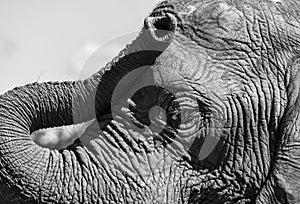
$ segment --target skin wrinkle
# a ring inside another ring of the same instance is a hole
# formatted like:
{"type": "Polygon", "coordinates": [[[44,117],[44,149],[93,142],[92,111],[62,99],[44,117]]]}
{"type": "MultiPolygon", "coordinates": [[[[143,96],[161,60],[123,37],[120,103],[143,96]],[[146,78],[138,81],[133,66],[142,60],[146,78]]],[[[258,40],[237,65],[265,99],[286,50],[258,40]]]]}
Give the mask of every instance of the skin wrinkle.
{"type": "MultiPolygon", "coordinates": [[[[136,162],[138,151],[131,157],[127,153],[132,147],[123,135],[135,137],[138,133],[117,125],[118,122],[127,125],[124,113],[119,113],[116,124],[108,123],[98,143],[102,160],[95,162],[91,160],[86,148],[79,143],[63,151],[43,151],[34,162],[33,166],[27,167],[31,172],[27,176],[39,179],[39,174],[43,174],[43,170],[35,172],[37,161],[44,161],[48,153],[51,160],[46,164],[47,175],[45,179],[50,179],[53,186],[50,192],[42,191],[48,194],[39,199],[45,199],[48,195],[49,202],[59,200],[66,203],[68,199],[67,193],[62,193],[74,174],[66,171],[68,163],[76,162],[78,173],[74,186],[78,188],[78,203],[90,202],[94,199],[91,189],[95,179],[105,188],[101,194],[101,200],[108,202],[125,202],[126,198],[145,202],[154,201],[163,202],[165,191],[159,191],[170,179],[161,175],[169,172],[173,177],[171,185],[174,192],[178,191],[182,192],[181,196],[174,194],[168,194],[170,203],[174,203],[177,196],[184,202],[249,203],[257,196],[257,202],[281,200],[273,194],[283,191],[284,187],[276,188],[274,193],[269,183],[275,185],[269,154],[277,143],[272,146],[266,146],[270,137],[269,127],[271,118],[270,112],[273,108],[269,105],[277,98],[284,98],[286,93],[270,92],[266,89],[278,86],[280,75],[285,73],[284,66],[285,62],[278,60],[279,51],[283,47],[271,42],[277,40],[272,37],[277,27],[267,25],[275,19],[265,20],[270,17],[270,13],[265,11],[270,2],[260,2],[258,7],[249,2],[261,17],[255,20],[257,31],[257,38],[245,47],[243,41],[234,42],[227,39],[226,35],[219,37],[227,30],[221,29],[219,31],[209,30],[211,25],[204,25],[199,23],[200,28],[186,22],[191,14],[190,9],[182,14],[184,18],[179,25],[180,32],[189,38],[181,38],[183,46],[178,46],[178,53],[184,56],[183,47],[189,50],[197,46],[205,51],[210,59],[209,64],[200,73],[210,79],[196,78],[203,81],[194,84],[207,85],[205,92],[212,92],[211,96],[204,96],[210,99],[214,94],[217,99],[210,100],[216,103],[210,106],[222,117],[225,109],[231,113],[223,117],[225,121],[236,123],[231,129],[227,128],[221,134],[217,132],[213,121],[203,132],[202,137],[207,137],[213,134],[222,138],[213,153],[202,161],[190,159],[184,148],[178,150],[177,148],[151,155],[145,147],[150,141],[142,140],[139,146],[143,154],[147,156],[147,169],[151,175],[152,180],[134,176],[140,171],[139,165],[143,162],[136,162]],[[167,165],[167,153],[171,155],[169,171],[163,170],[156,174],[149,158],[156,155],[167,165]],[[240,58],[239,53],[244,53],[249,56],[245,66],[229,62],[240,58]],[[176,161],[182,150],[187,156],[184,160],[176,161]],[[245,157],[248,153],[252,157],[249,166],[245,162],[245,157]],[[225,71],[231,73],[226,79],[219,80],[225,71]],[[246,169],[254,175],[245,177],[246,169]],[[247,90],[254,93],[251,98],[247,95],[247,90]],[[123,175],[122,167],[128,171],[128,175],[123,175]],[[220,67],[218,62],[223,60],[226,64],[220,67]],[[261,195],[270,196],[269,200],[265,200],[261,195]],[[120,159],[127,161],[120,167],[120,159]],[[282,71],[274,71],[274,68],[282,68],[282,71]],[[130,189],[125,193],[126,183],[130,189]],[[256,74],[249,74],[257,68],[256,74]],[[226,108],[221,108],[220,100],[226,108]],[[251,122],[253,114],[257,118],[251,122]],[[115,155],[116,147],[121,147],[115,155]],[[255,103],[256,110],[250,106],[255,103]],[[234,65],[238,71],[233,71],[234,65]],[[266,34],[271,38],[264,38],[266,34]],[[109,159],[113,165],[109,166],[109,159]],[[234,81],[241,82],[235,85],[234,81]],[[245,86],[251,87],[246,90],[245,86]],[[189,43],[184,44],[187,39],[189,43]],[[258,53],[248,53],[254,51],[258,53]]],[[[73,93],[76,97],[76,91],[81,89],[83,93],[77,93],[79,99],[78,106],[86,103],[87,90],[97,88],[97,81],[101,75],[94,75],[92,82],[85,81],[74,84],[64,83],[62,90],[58,84],[44,84],[41,88],[34,86],[35,92],[29,88],[24,91],[15,91],[10,95],[6,95],[8,100],[24,101],[25,106],[22,106],[27,114],[10,111],[18,114],[11,119],[18,120],[18,116],[26,118],[24,123],[28,122],[37,117],[34,107],[39,107],[39,111],[49,110],[53,106],[59,109],[60,114],[48,113],[49,117],[43,117],[36,119],[36,123],[32,123],[32,128],[42,127],[48,123],[52,126],[73,123],[68,115],[71,111],[73,93]],[[18,97],[19,94],[32,96],[31,101],[37,101],[36,98],[41,98],[42,102],[38,102],[33,106],[26,102],[22,97],[18,97]],[[60,105],[66,100],[67,114],[60,105]],[[53,94],[46,95],[50,89],[53,94]]],[[[171,85],[184,76],[181,72],[187,66],[201,68],[195,61],[191,60],[192,64],[184,64],[177,70],[179,79],[172,78],[165,72],[158,72],[161,83],[171,85]]],[[[103,87],[104,94],[96,93],[99,98],[99,107],[106,107],[110,102],[102,99],[108,97],[112,91],[107,87],[103,87]]],[[[168,57],[167,53],[177,52],[175,47],[170,46],[165,53],[155,59],[159,65],[168,65],[164,59],[168,57]]],[[[35,156],[34,150],[23,159],[22,154],[16,154],[15,158],[23,164],[35,156]]],[[[80,121],[89,118],[81,107],[76,114],[76,119],[80,121]]],[[[26,187],[18,186],[35,198],[40,196],[29,191],[36,183],[29,183],[26,187]]],[[[109,80],[114,81],[115,70],[109,70],[104,86],[109,80]]],[[[10,141],[1,141],[9,147],[20,144],[18,140],[14,139],[10,141]]],[[[274,113],[278,121],[284,112],[285,103],[282,102],[279,113],[274,113]]],[[[212,8],[207,9],[206,14],[224,8],[217,5],[212,8]]],[[[185,3],[172,1],[175,10],[185,3]]],[[[125,67],[135,66],[136,62],[123,62],[125,67]]],[[[204,20],[211,24],[217,18],[211,18],[209,22],[204,14],[204,20]]],[[[247,31],[244,39],[253,35],[247,31]]],[[[22,137],[23,131],[19,130],[16,134],[22,137]]],[[[195,15],[191,20],[195,21],[200,16],[195,15]]],[[[116,58],[110,67],[118,64],[116,58]]],[[[184,88],[184,83],[191,84],[186,80],[180,85],[184,88]]],[[[43,188],[49,187],[44,180],[43,188]]],[[[4,105],[7,109],[11,108],[9,104],[4,105]]],[[[17,170],[16,175],[24,176],[17,170]]],[[[177,146],[181,145],[179,141],[175,141],[177,146]]],[[[0,128],[1,135],[6,133],[0,128]]],[[[200,8],[207,6],[201,3],[200,8]]],[[[200,96],[199,92],[191,93],[200,96]]],[[[277,175],[277,179],[285,180],[277,175]]],[[[290,132],[298,131],[292,128],[290,132]]],[[[118,70],[123,66],[117,65],[118,70]]],[[[202,1],[211,3],[216,1],[202,1]]],[[[216,25],[221,25],[217,20],[216,25]]],[[[126,71],[120,70],[120,74],[126,71]]],[[[283,196],[281,199],[288,199],[283,196]]],[[[1,95],[0,100],[4,100],[1,95]]]]}
{"type": "MultiPolygon", "coordinates": [[[[246,127],[246,131],[244,132],[247,132],[243,134],[245,138],[241,137],[241,142],[242,146],[241,144],[242,149],[246,147],[247,143],[246,142],[247,137],[248,137],[250,136],[246,133],[249,133],[249,122],[245,123],[246,121],[245,119],[244,122],[244,127],[246,127]]],[[[245,148],[245,151],[243,151],[237,155],[239,155],[242,154],[241,159],[242,157],[242,161],[244,161],[244,160],[245,155],[247,154],[247,150],[245,148]]],[[[244,113],[243,115],[249,115],[249,112],[247,110],[246,111],[244,106],[242,106],[242,112],[244,113]],[[247,111],[247,114],[246,113],[247,111]]],[[[242,173],[246,172],[245,171],[245,165],[244,165],[242,167],[242,173]]],[[[249,175],[245,176],[242,175],[242,178],[247,178],[248,176],[249,175]]],[[[241,100],[240,103],[242,103],[241,100]]],[[[240,100],[242,99],[237,99],[240,100]]],[[[243,163],[244,164],[245,164],[244,162],[243,163]]]]}
{"type": "MultiPolygon", "coordinates": [[[[275,59],[277,63],[276,63],[277,65],[283,64],[281,59],[285,54],[285,52],[282,52],[286,50],[284,47],[285,45],[286,44],[282,43],[281,38],[283,38],[280,34],[279,30],[278,30],[280,25],[276,25],[275,22],[277,21],[274,17],[273,15],[273,19],[274,20],[270,21],[274,23],[274,27],[276,32],[276,35],[269,35],[272,36],[278,37],[275,41],[276,43],[279,39],[279,42],[277,44],[279,43],[279,48],[281,51],[279,55],[279,52],[276,52],[274,55],[278,54],[277,55],[275,58],[275,59]],[[280,61],[282,62],[279,62],[280,61]]],[[[272,69],[272,71],[277,71],[277,72],[281,70],[278,68],[276,69],[272,69]]],[[[273,45],[273,47],[276,47],[277,49],[278,46],[273,45]]],[[[271,63],[274,60],[270,60],[271,63]]],[[[273,41],[274,40],[271,40],[271,44],[273,41]]],[[[268,26],[270,26],[269,23],[268,26]]],[[[278,67],[280,66],[276,66],[278,67]]],[[[275,72],[274,74],[276,74],[275,72]]],[[[271,14],[272,16],[272,13],[271,14]]],[[[277,75],[278,77],[278,74],[277,75]]]]}

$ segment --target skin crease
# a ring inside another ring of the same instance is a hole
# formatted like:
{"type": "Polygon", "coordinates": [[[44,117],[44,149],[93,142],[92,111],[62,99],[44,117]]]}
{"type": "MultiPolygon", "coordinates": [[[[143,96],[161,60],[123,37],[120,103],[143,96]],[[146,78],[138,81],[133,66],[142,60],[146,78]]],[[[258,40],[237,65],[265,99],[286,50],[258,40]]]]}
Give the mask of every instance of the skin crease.
{"type": "Polygon", "coordinates": [[[178,1],[172,0],[160,3],[145,22],[157,28],[172,30],[172,34],[164,40],[159,40],[157,32],[143,33],[106,67],[84,81],[72,82],[32,84],[14,89],[0,97],[0,198],[7,203],[300,203],[300,170],[299,127],[300,123],[299,92],[300,84],[299,63],[300,40],[300,1],[214,1],[178,1]],[[143,66],[148,66],[140,74],[125,82],[118,97],[119,104],[111,104],[114,90],[123,77],[143,66]],[[136,89],[136,85],[147,82],[154,84],[138,91],[130,99],[128,108],[121,101],[128,101],[127,94],[136,89]],[[149,107],[159,107],[165,110],[165,114],[158,108],[157,113],[149,112],[149,107]],[[211,152],[204,149],[215,142],[215,147],[211,152]],[[156,130],[165,127],[160,134],[156,130]],[[138,48],[144,52],[134,52],[138,48]],[[93,120],[95,110],[97,120],[93,120]],[[115,110],[113,118],[111,110],[115,110]],[[154,124],[152,129],[149,124],[154,124]]]}

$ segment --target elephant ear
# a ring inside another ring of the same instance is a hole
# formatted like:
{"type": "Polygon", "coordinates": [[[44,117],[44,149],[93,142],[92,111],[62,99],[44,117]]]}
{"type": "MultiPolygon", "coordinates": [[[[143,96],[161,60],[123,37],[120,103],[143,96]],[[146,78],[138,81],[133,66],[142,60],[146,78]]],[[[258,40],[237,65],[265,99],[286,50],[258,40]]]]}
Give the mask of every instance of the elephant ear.
{"type": "Polygon", "coordinates": [[[284,114],[281,119],[277,133],[277,151],[273,159],[270,174],[257,199],[257,203],[300,203],[300,55],[291,63],[286,79],[287,95],[287,102],[284,114]]]}

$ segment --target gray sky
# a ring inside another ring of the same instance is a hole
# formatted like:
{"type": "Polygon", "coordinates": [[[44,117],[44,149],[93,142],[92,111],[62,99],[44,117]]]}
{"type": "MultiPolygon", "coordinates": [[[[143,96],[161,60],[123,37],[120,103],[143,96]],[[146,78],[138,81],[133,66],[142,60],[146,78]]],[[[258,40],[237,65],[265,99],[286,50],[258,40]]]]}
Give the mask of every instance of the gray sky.
{"type": "Polygon", "coordinates": [[[53,0],[49,1],[41,0],[0,0],[0,94],[16,86],[24,85],[31,82],[37,81],[56,81],[77,79],[80,72],[91,72],[82,70],[84,63],[89,57],[103,42],[104,46],[97,51],[97,56],[101,55],[103,61],[107,60],[117,54],[120,49],[135,36],[135,33],[124,35],[129,32],[137,31],[141,29],[145,17],[159,1],[157,0],[128,0],[130,1],[118,0],[101,1],[91,0],[79,0],[75,1],[67,0],[53,0]],[[116,40],[111,41],[114,37],[116,40]]]}

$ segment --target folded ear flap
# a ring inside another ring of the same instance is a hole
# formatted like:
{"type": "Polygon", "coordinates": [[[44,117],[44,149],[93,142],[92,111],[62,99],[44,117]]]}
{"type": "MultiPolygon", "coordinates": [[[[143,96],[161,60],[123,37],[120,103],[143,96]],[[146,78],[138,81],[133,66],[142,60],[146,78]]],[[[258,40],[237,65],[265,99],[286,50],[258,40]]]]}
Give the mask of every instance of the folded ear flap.
{"type": "Polygon", "coordinates": [[[257,198],[257,203],[300,203],[300,57],[299,57],[293,61],[293,62],[289,68],[289,73],[286,78],[287,90],[287,102],[284,114],[281,120],[277,133],[278,140],[277,147],[277,152],[274,156],[271,170],[270,171],[270,175],[257,198]]]}

